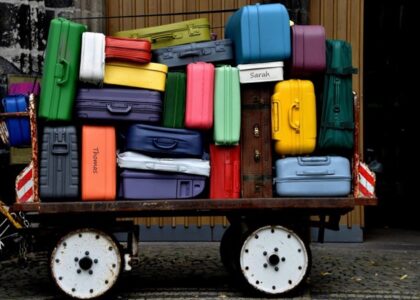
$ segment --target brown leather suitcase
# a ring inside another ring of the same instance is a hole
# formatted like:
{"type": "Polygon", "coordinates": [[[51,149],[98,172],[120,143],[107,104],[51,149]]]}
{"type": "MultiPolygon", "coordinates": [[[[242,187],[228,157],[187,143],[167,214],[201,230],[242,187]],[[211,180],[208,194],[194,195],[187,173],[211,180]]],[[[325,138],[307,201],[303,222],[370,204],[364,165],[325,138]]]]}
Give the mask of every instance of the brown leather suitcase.
{"type": "Polygon", "coordinates": [[[275,85],[268,83],[258,83],[260,84],[244,85],[241,86],[241,144],[241,177],[242,197],[256,198],[263,197],[272,197],[272,155],[271,132],[271,95],[275,85]]]}

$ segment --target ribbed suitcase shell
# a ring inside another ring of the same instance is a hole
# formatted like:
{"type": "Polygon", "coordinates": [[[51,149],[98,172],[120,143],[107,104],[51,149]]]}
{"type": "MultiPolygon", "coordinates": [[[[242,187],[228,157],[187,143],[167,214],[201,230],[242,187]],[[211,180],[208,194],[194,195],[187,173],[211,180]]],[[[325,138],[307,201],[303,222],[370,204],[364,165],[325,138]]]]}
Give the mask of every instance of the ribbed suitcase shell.
{"type": "Polygon", "coordinates": [[[160,122],[160,118],[162,109],[162,102],[160,93],[156,91],[137,89],[103,88],[83,88],[78,91],[75,103],[76,113],[77,117],[83,119],[90,119],[111,121],[132,122],[141,122],[156,123],[160,122]]]}
{"type": "Polygon", "coordinates": [[[276,177],[275,181],[277,194],[281,196],[298,196],[307,197],[330,196],[347,196],[351,190],[351,177],[350,164],[347,158],[336,156],[325,156],[321,157],[292,157],[276,160],[276,177]]]}
{"type": "Polygon", "coordinates": [[[274,62],[251,64],[244,64],[238,65],[239,73],[240,83],[256,83],[276,81],[281,81],[284,79],[283,74],[283,66],[284,66],[283,62],[279,61],[280,62],[274,62]]]}
{"type": "Polygon", "coordinates": [[[119,85],[140,88],[150,89],[164,92],[165,88],[166,73],[168,69],[166,65],[153,63],[145,64],[139,64],[113,61],[105,63],[105,72],[104,83],[109,84],[119,85]]]}
{"type": "Polygon", "coordinates": [[[200,129],[210,129],[213,125],[213,112],[214,80],[214,67],[211,63],[199,62],[190,64],[187,67],[187,89],[186,100],[185,123],[185,128],[200,129]]]}
{"type": "Polygon", "coordinates": [[[152,56],[151,49],[151,45],[150,41],[146,40],[138,39],[122,38],[110,37],[106,37],[106,41],[105,54],[107,60],[120,60],[132,62],[143,63],[150,63],[152,56]]]}
{"type": "Polygon", "coordinates": [[[282,61],[289,58],[291,53],[289,16],[285,7],[281,4],[252,5],[244,6],[233,14],[229,19],[225,28],[225,37],[230,39],[234,42],[236,64],[241,64],[276,61],[282,61]]]}
{"type": "Polygon", "coordinates": [[[60,120],[67,121],[71,120],[73,109],[73,103],[76,91],[77,80],[79,75],[80,53],[82,33],[86,31],[86,26],[66,20],[61,18],[51,20],[49,32],[43,71],[42,85],[39,108],[39,116],[48,120],[60,120]]]}
{"type": "Polygon", "coordinates": [[[48,126],[43,129],[40,157],[40,174],[39,187],[42,200],[49,199],[56,201],[61,199],[68,198],[77,199],[79,195],[79,185],[80,181],[79,168],[78,141],[75,126],[49,127],[48,126]]]}
{"type": "Polygon", "coordinates": [[[241,98],[242,100],[241,113],[241,181],[242,197],[249,198],[266,198],[272,197],[272,162],[271,119],[271,95],[274,84],[270,83],[260,84],[243,85],[241,88],[241,98]]]}
{"type": "Polygon", "coordinates": [[[125,199],[175,199],[192,198],[197,196],[203,192],[205,187],[205,181],[206,177],[195,175],[160,172],[145,172],[128,170],[124,170],[121,174],[120,196],[125,199]]]}
{"type": "Polygon", "coordinates": [[[89,201],[115,200],[116,194],[116,139],[114,127],[106,126],[92,126],[84,125],[82,128],[82,201],[89,201]]]}
{"type": "Polygon", "coordinates": [[[102,84],[104,76],[105,58],[105,35],[101,33],[87,32],[82,33],[82,40],[81,53],[79,75],[79,80],[85,82],[95,84],[102,84]]]}
{"type": "Polygon", "coordinates": [[[148,153],[155,156],[162,157],[202,157],[204,151],[203,148],[202,134],[196,131],[183,129],[168,128],[141,124],[134,124],[129,127],[126,138],[126,149],[134,151],[148,153]]]}
{"type": "Polygon", "coordinates": [[[239,73],[238,69],[230,66],[222,66],[215,69],[215,84],[214,107],[214,141],[216,145],[235,145],[239,143],[240,136],[241,116],[241,100],[239,78],[239,73]]]}
{"type": "Polygon", "coordinates": [[[186,93],[186,77],[185,73],[177,72],[169,72],[166,81],[163,114],[163,120],[162,124],[164,127],[175,128],[183,128],[184,126],[185,105],[186,93]]]}
{"type": "Polygon", "coordinates": [[[208,160],[199,159],[195,158],[155,158],[147,156],[143,154],[127,151],[128,152],[119,153],[118,156],[117,162],[120,168],[124,168],[144,170],[149,171],[160,171],[173,172],[206,176],[208,177],[210,173],[210,165],[208,160]]]}
{"type": "Polygon", "coordinates": [[[292,55],[291,72],[294,76],[303,75],[309,75],[325,71],[326,63],[326,36],[324,27],[320,25],[294,25],[292,28],[292,55]]]}
{"type": "Polygon", "coordinates": [[[40,86],[38,80],[35,80],[31,82],[22,82],[9,84],[8,91],[8,95],[17,95],[19,94],[28,95],[32,93],[36,96],[39,95],[40,90],[40,86]]]}
{"type": "Polygon", "coordinates": [[[272,97],[272,137],[275,142],[275,150],[278,154],[285,155],[291,155],[308,154],[314,151],[316,143],[316,108],[314,87],[311,81],[307,80],[288,80],[277,83],[275,87],[275,92],[272,97]]]}
{"type": "Polygon", "coordinates": [[[202,18],[198,19],[194,19],[175,23],[152,27],[122,31],[114,33],[112,36],[130,38],[143,38],[151,41],[152,45],[152,49],[155,49],[173,46],[197,42],[208,41],[211,39],[210,32],[210,26],[207,18],[202,18]]]}
{"type": "MultiPolygon", "coordinates": [[[[10,146],[19,146],[30,145],[31,141],[31,134],[29,121],[28,117],[14,117],[12,118],[6,118],[6,125],[8,130],[9,136],[9,142],[10,146]]],[[[2,99],[3,108],[6,113],[21,112],[26,112],[28,108],[27,100],[25,95],[15,95],[11,96],[7,96],[2,99]]]]}
{"type": "Polygon", "coordinates": [[[218,146],[211,144],[210,147],[210,163],[211,167],[210,180],[210,199],[235,199],[240,197],[240,146],[232,146],[230,147],[218,146]]]}
{"type": "Polygon", "coordinates": [[[229,62],[233,60],[233,56],[232,41],[228,39],[223,40],[218,40],[207,42],[195,43],[165,48],[163,48],[153,51],[153,55],[156,61],[163,64],[166,64],[169,68],[185,66],[191,63],[202,61],[203,62],[229,62]]]}

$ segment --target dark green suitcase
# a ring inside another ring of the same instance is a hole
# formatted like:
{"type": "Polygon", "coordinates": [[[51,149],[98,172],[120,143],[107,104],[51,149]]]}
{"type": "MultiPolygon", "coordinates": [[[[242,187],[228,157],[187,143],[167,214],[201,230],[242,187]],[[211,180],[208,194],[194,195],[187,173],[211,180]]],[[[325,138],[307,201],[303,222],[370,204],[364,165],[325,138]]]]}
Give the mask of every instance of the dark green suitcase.
{"type": "Polygon", "coordinates": [[[322,107],[319,138],[318,143],[319,149],[330,149],[343,150],[352,149],[354,144],[354,108],[352,88],[352,75],[356,73],[356,69],[352,67],[352,57],[351,44],[345,41],[339,40],[327,40],[326,44],[327,56],[327,69],[324,84],[324,92],[322,100],[322,107]]]}
{"type": "Polygon", "coordinates": [[[51,21],[49,31],[43,71],[42,85],[39,109],[39,116],[48,120],[60,120],[67,121],[71,120],[74,100],[79,70],[81,42],[82,34],[87,29],[85,25],[80,24],[69,21],[63,18],[56,18],[51,21]]]}
{"type": "Polygon", "coordinates": [[[169,72],[167,76],[166,82],[164,102],[163,117],[163,126],[171,128],[184,128],[185,101],[186,95],[186,74],[179,72],[169,72]]]}

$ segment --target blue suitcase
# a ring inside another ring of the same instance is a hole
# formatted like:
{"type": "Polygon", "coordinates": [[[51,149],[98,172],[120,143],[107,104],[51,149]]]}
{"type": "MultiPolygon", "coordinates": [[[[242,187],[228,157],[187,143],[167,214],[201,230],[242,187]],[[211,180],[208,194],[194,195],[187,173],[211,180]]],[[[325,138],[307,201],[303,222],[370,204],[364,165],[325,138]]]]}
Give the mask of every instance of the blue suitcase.
{"type": "MultiPolygon", "coordinates": [[[[30,145],[31,141],[31,137],[29,119],[28,117],[18,117],[14,118],[6,118],[6,124],[9,134],[9,142],[10,146],[21,146],[30,145]]],[[[25,95],[15,95],[11,96],[7,96],[2,100],[3,108],[6,113],[21,112],[26,112],[28,108],[27,100],[25,95]]]]}
{"type": "Polygon", "coordinates": [[[152,156],[159,157],[203,157],[203,144],[201,132],[184,129],[169,128],[140,124],[136,124],[129,127],[126,138],[126,149],[132,151],[143,152],[152,156]]]}
{"type": "Polygon", "coordinates": [[[288,13],[285,7],[281,4],[277,4],[255,5],[244,6],[233,14],[229,19],[225,28],[225,37],[232,40],[234,44],[236,61],[237,64],[244,64],[287,60],[291,54],[290,22],[288,13]]]}
{"type": "Polygon", "coordinates": [[[276,177],[275,181],[276,187],[276,191],[279,196],[299,196],[303,197],[330,196],[347,196],[351,190],[351,173],[349,159],[337,156],[321,156],[317,157],[292,157],[276,160],[276,177]]]}

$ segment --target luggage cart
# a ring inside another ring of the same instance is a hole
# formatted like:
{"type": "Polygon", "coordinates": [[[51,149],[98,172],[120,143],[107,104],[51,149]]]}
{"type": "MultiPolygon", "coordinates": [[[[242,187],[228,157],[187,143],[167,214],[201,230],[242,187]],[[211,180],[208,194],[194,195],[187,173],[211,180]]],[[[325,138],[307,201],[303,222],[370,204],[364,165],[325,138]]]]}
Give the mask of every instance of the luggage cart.
{"type": "MultiPolygon", "coordinates": [[[[354,176],[354,194],[347,197],[313,198],[246,198],[234,199],[140,200],[125,200],[94,202],[83,202],[79,199],[63,202],[41,202],[38,195],[37,138],[34,96],[30,95],[29,113],[0,114],[0,118],[13,117],[30,117],[33,154],[32,163],[27,168],[32,168],[33,188],[32,202],[16,202],[7,209],[0,202],[0,213],[6,216],[11,223],[18,231],[27,230],[38,233],[43,231],[51,233],[51,250],[49,258],[49,266],[54,283],[64,294],[77,299],[91,299],[104,295],[114,286],[122,271],[129,271],[138,261],[138,250],[139,227],[126,218],[139,217],[180,216],[226,216],[230,223],[222,238],[220,245],[221,259],[228,272],[250,289],[269,295],[279,295],[291,292],[302,286],[311,268],[310,238],[309,231],[311,226],[319,228],[318,240],[322,242],[325,229],[338,230],[340,216],[354,209],[355,205],[377,205],[376,197],[364,198],[357,192],[358,176],[354,176]],[[117,241],[114,234],[119,232],[127,235],[127,243],[123,244],[117,241]]],[[[354,171],[356,173],[359,159],[355,150],[354,171]]],[[[357,113],[359,104],[355,101],[357,113]]]]}

